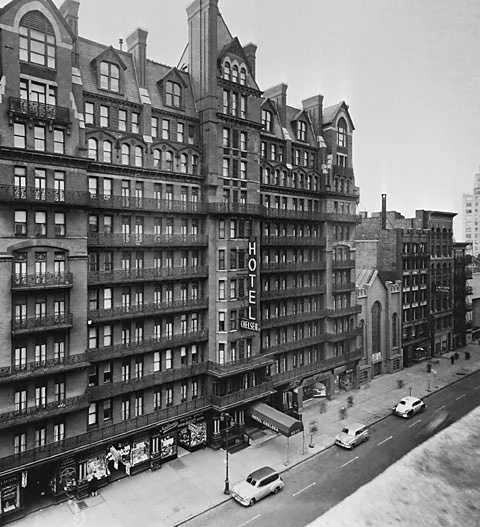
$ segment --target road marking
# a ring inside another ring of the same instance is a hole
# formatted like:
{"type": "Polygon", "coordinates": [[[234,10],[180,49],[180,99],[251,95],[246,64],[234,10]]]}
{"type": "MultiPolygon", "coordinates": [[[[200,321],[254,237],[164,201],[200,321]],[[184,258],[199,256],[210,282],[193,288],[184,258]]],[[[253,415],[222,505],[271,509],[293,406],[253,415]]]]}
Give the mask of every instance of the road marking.
{"type": "Polygon", "coordinates": [[[460,395],[460,396],[456,398],[457,401],[461,399],[467,395],[465,394],[464,394],[460,395]]]}
{"type": "Polygon", "coordinates": [[[422,421],[422,419],[420,419],[418,420],[413,423],[409,425],[409,429],[410,428],[414,426],[422,421]]]}
{"type": "Polygon", "coordinates": [[[257,515],[246,521],[238,526],[239,527],[243,527],[247,525],[253,521],[257,519],[261,516],[261,514],[257,514],[257,515]]]}
{"type": "Polygon", "coordinates": [[[380,446],[393,438],[393,436],[389,436],[389,437],[385,439],[379,443],[378,444],[377,446],[380,446]]]}
{"type": "Polygon", "coordinates": [[[358,456],[357,456],[353,458],[347,462],[342,465],[341,464],[341,468],[346,466],[352,462],[358,459],[358,456]]]}
{"type": "Polygon", "coordinates": [[[291,495],[294,497],[303,492],[309,488],[317,484],[315,483],[317,482],[312,482],[312,483],[308,485],[302,489],[291,495]]]}
{"type": "Polygon", "coordinates": [[[445,408],[445,405],[440,406],[442,407],[436,409],[434,412],[434,413],[439,411],[445,408]]]}

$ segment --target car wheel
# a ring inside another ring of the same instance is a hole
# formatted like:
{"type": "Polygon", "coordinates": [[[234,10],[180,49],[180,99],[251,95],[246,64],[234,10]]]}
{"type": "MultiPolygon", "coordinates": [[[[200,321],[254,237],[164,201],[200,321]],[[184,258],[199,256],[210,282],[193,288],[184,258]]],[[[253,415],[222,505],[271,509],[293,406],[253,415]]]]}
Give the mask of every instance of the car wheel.
{"type": "Polygon", "coordinates": [[[280,487],[275,487],[273,491],[273,494],[278,494],[279,490],[280,492],[280,487]]]}
{"type": "Polygon", "coordinates": [[[255,498],[252,498],[250,501],[249,505],[251,506],[255,504],[256,502],[255,498]]]}
{"type": "Polygon", "coordinates": [[[426,405],[423,405],[421,408],[421,412],[423,413],[425,411],[426,407],[426,405]]]}
{"type": "Polygon", "coordinates": [[[369,436],[367,436],[364,438],[364,442],[367,442],[369,440],[369,436]]]}
{"type": "Polygon", "coordinates": [[[411,418],[414,414],[413,410],[411,410],[407,412],[407,418],[411,418]]]}

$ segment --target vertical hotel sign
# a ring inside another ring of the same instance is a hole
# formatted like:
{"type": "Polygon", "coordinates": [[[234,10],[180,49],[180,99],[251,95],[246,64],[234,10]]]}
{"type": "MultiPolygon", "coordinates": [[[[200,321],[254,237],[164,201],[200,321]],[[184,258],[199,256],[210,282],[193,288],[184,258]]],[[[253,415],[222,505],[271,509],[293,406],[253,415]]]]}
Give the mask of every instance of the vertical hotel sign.
{"type": "Polygon", "coordinates": [[[258,320],[257,318],[258,314],[257,302],[258,266],[258,249],[256,240],[254,239],[249,241],[248,248],[248,311],[247,309],[248,317],[240,320],[240,324],[241,328],[253,331],[259,331],[258,320]]]}

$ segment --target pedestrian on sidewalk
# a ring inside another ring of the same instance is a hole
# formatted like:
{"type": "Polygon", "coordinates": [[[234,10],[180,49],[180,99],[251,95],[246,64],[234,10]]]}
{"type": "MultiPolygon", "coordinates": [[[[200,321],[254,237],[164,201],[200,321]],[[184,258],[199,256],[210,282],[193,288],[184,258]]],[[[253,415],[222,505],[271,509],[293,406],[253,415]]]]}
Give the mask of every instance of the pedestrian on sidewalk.
{"type": "Polygon", "coordinates": [[[326,402],[323,398],[320,402],[320,414],[326,413],[326,402]]]}
{"type": "Polygon", "coordinates": [[[455,356],[452,354],[450,357],[451,365],[454,365],[455,360],[455,356]]]}
{"type": "Polygon", "coordinates": [[[347,400],[348,408],[354,407],[353,406],[353,399],[354,399],[352,395],[351,395],[349,396],[348,396],[347,400]]]}
{"type": "Polygon", "coordinates": [[[340,420],[344,420],[346,417],[347,410],[346,409],[344,406],[342,406],[339,411],[340,416],[340,420]]]}
{"type": "Polygon", "coordinates": [[[459,359],[459,355],[458,352],[455,352],[454,356],[455,354],[455,360],[458,360],[459,359]]]}

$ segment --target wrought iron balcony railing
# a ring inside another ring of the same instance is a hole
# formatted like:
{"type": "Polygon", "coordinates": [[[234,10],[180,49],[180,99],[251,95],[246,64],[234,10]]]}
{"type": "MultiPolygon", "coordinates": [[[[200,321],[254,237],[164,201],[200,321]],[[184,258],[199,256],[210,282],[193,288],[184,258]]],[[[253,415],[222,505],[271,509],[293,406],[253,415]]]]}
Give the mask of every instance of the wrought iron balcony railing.
{"type": "Polygon", "coordinates": [[[54,204],[58,206],[64,205],[83,206],[88,206],[88,193],[83,191],[52,189],[39,189],[34,187],[24,186],[0,185],[0,201],[36,203],[47,204],[54,204]]]}
{"type": "Polygon", "coordinates": [[[321,246],[325,245],[326,241],[326,237],[302,236],[262,236],[261,241],[262,245],[289,246],[321,246]]]}
{"type": "Polygon", "coordinates": [[[324,260],[323,261],[303,262],[270,262],[266,263],[262,262],[260,267],[262,272],[281,272],[286,271],[293,272],[291,271],[318,270],[323,270],[326,268],[326,264],[324,260]]]}
{"type": "Polygon", "coordinates": [[[318,320],[327,317],[327,309],[317,309],[317,310],[308,312],[304,312],[295,314],[290,314],[282,316],[276,317],[271,317],[267,319],[262,319],[260,326],[265,329],[273,327],[284,327],[290,324],[295,324],[301,322],[307,322],[313,320],[318,320]]]}
{"type": "Polygon", "coordinates": [[[177,335],[147,338],[140,341],[132,341],[128,343],[122,343],[88,350],[88,357],[91,362],[95,362],[139,354],[147,352],[169,348],[175,346],[186,345],[192,343],[198,343],[207,340],[208,336],[206,330],[200,330],[200,331],[177,335]]]}
{"type": "Polygon", "coordinates": [[[102,309],[92,310],[88,312],[88,318],[94,321],[117,319],[122,319],[138,317],[160,313],[169,313],[180,310],[201,309],[207,308],[208,304],[208,298],[177,300],[169,302],[163,302],[143,304],[133,304],[125,306],[114,307],[110,309],[102,309]]]}
{"type": "Polygon", "coordinates": [[[191,213],[196,214],[205,213],[205,204],[198,201],[189,201],[148,198],[141,196],[130,196],[107,194],[96,194],[88,193],[88,204],[91,208],[126,210],[138,210],[153,211],[175,213],[191,213]]]}
{"type": "Polygon", "coordinates": [[[290,288],[270,290],[266,291],[262,290],[260,296],[262,300],[272,299],[288,297],[305,296],[311,296],[319,294],[325,293],[326,288],[325,284],[318,286],[304,287],[290,288]]]}
{"type": "Polygon", "coordinates": [[[211,361],[208,361],[208,372],[211,373],[217,377],[225,376],[244,371],[256,369],[272,364],[274,359],[270,356],[262,355],[258,355],[227,362],[222,364],[211,361]]]}
{"type": "Polygon", "coordinates": [[[93,246],[117,246],[121,247],[134,246],[148,246],[152,247],[159,246],[169,247],[176,246],[180,247],[197,246],[207,246],[207,236],[203,235],[183,235],[179,234],[175,235],[137,234],[133,233],[131,234],[115,233],[111,234],[99,233],[94,233],[90,232],[88,235],[88,245],[93,246]]]}
{"type": "Polygon", "coordinates": [[[221,396],[212,394],[211,399],[213,407],[218,410],[226,408],[242,402],[246,403],[246,402],[264,397],[274,392],[273,386],[271,382],[267,382],[262,384],[221,396]]]}
{"type": "Polygon", "coordinates": [[[281,353],[298,349],[306,347],[313,346],[317,345],[325,341],[326,335],[322,333],[318,334],[318,335],[311,337],[299,339],[295,339],[291,342],[278,344],[271,344],[267,347],[262,346],[262,353],[281,353]]]}
{"type": "Polygon", "coordinates": [[[27,318],[17,318],[11,321],[12,333],[19,333],[33,331],[45,331],[57,329],[63,329],[71,327],[73,323],[73,315],[69,313],[62,314],[27,318]]]}
{"type": "Polygon", "coordinates": [[[332,260],[332,267],[335,268],[354,268],[355,266],[355,260],[349,259],[347,260],[332,260]]]}
{"type": "Polygon", "coordinates": [[[208,277],[208,266],[187,266],[185,267],[155,268],[149,268],[122,270],[102,271],[88,272],[88,284],[93,285],[103,283],[137,282],[155,280],[172,280],[197,277],[208,277]]]}
{"type": "Polygon", "coordinates": [[[73,274],[69,272],[67,273],[49,273],[37,274],[13,275],[11,281],[11,288],[15,290],[30,289],[35,289],[60,288],[71,287],[73,284],[73,274]]]}
{"type": "Polygon", "coordinates": [[[29,101],[21,98],[13,97],[9,97],[9,112],[14,115],[20,115],[33,118],[67,124],[70,122],[70,112],[69,108],[33,101],[29,101]]]}

